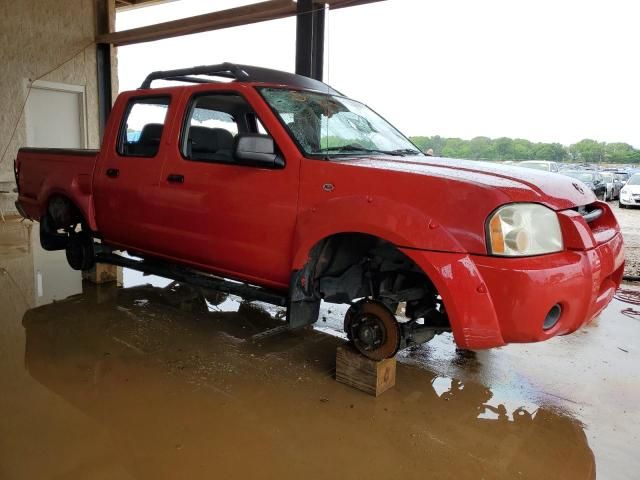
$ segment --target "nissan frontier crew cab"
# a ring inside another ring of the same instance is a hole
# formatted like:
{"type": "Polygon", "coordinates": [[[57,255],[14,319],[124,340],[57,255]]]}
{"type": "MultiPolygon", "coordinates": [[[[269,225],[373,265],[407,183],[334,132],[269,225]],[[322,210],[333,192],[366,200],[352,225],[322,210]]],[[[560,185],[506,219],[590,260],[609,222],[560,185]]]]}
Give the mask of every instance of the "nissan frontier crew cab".
{"type": "Polygon", "coordinates": [[[288,327],[297,328],[316,322],[321,300],[350,305],[344,320],[345,333],[361,353],[375,360],[393,356],[399,349],[427,341],[440,332],[451,331],[459,348],[484,349],[516,342],[534,342],[573,332],[608,305],[623,276],[623,240],[611,209],[578,180],[546,172],[494,164],[425,156],[401,133],[364,104],[350,99],[320,81],[273,70],[227,63],[150,74],[138,90],[120,94],[111,112],[100,151],[21,148],[14,166],[19,190],[17,206],[23,216],[40,222],[41,244],[47,250],[65,250],[72,269],[89,269],[96,260],[128,266],[286,306],[288,327]],[[151,88],[156,80],[180,82],[178,86],[151,88]]]}

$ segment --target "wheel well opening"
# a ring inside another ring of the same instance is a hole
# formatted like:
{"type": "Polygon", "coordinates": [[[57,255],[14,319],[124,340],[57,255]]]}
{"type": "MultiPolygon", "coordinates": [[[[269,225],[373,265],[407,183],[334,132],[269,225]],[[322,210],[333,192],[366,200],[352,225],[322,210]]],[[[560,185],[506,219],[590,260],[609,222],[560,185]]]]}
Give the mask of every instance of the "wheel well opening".
{"type": "Polygon", "coordinates": [[[313,248],[310,255],[305,274],[308,292],[328,302],[350,304],[361,298],[369,298],[382,302],[393,312],[405,315],[409,320],[426,325],[448,329],[449,325],[442,299],[434,285],[425,272],[393,244],[375,236],[359,233],[340,233],[324,239],[313,248]],[[398,311],[399,305],[402,311],[398,311]]]}
{"type": "Polygon", "coordinates": [[[88,228],[81,210],[67,196],[56,194],[50,197],[44,214],[50,221],[50,227],[57,231],[61,230],[70,231],[74,231],[80,224],[81,230],[87,230],[88,228]]]}
{"type": "Polygon", "coordinates": [[[44,250],[52,251],[65,250],[69,244],[70,237],[73,233],[82,232],[91,235],[88,227],[80,210],[71,200],[62,195],[52,195],[48,201],[46,207],[39,220],[40,225],[39,236],[41,245],[44,250]]]}

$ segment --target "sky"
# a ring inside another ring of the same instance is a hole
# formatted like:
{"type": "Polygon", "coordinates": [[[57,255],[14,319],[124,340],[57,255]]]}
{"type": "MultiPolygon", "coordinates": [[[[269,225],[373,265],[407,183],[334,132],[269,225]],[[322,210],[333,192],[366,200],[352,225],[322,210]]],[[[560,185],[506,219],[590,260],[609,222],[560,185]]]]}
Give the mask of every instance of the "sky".
{"type": "MultiPolygon", "coordinates": [[[[638,28],[640,4],[637,0],[388,0],[378,3],[326,12],[324,81],[346,95],[366,103],[407,135],[436,135],[469,139],[476,136],[524,138],[535,142],[557,142],[568,145],[585,138],[609,142],[626,142],[640,149],[640,68],[638,28]]],[[[295,18],[291,18],[122,47],[117,50],[120,91],[137,88],[149,71],[219,63],[226,61],[291,71],[295,68],[295,18]]],[[[213,11],[211,0],[177,0],[163,4],[118,12],[116,27],[117,31],[213,11]]],[[[216,0],[215,11],[255,2],[234,0],[216,0]]]]}

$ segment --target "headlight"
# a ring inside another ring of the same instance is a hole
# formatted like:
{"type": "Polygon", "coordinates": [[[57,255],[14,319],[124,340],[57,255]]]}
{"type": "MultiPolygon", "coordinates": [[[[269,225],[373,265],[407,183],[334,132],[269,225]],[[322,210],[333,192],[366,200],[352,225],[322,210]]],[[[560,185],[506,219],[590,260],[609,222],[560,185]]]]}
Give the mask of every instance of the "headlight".
{"type": "Polygon", "coordinates": [[[525,256],[545,254],[563,250],[563,241],[557,214],[552,210],[539,204],[525,203],[516,203],[503,206],[498,209],[489,217],[487,225],[488,235],[488,252],[493,255],[504,256],[525,256]]]}
{"type": "Polygon", "coordinates": [[[627,190],[623,188],[620,193],[621,195],[622,196],[626,198],[630,197],[630,191],[627,190]]]}

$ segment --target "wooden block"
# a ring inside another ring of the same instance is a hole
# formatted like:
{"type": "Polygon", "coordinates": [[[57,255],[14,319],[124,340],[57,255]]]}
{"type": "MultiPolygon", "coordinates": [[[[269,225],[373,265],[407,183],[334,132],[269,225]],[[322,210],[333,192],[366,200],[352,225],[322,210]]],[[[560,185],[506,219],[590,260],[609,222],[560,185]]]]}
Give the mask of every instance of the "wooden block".
{"type": "Polygon", "coordinates": [[[83,294],[85,298],[93,299],[97,305],[98,304],[112,302],[116,301],[118,293],[119,287],[117,283],[113,282],[98,284],[89,281],[83,283],[83,294]]]}
{"type": "Polygon", "coordinates": [[[84,279],[96,284],[100,284],[112,282],[117,282],[120,286],[122,283],[122,268],[115,265],[100,263],[96,263],[92,269],[83,272],[83,277],[84,279]]]}
{"type": "Polygon", "coordinates": [[[396,373],[396,361],[395,357],[379,361],[375,361],[367,358],[362,355],[350,344],[337,347],[336,360],[336,380],[341,383],[348,385],[375,396],[378,396],[395,385],[396,373]]]}

